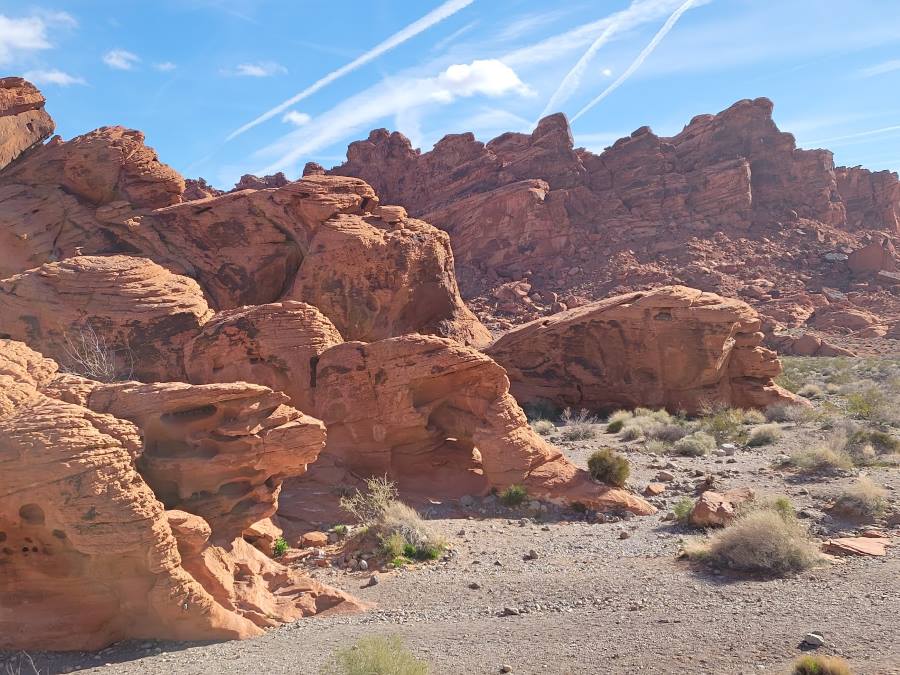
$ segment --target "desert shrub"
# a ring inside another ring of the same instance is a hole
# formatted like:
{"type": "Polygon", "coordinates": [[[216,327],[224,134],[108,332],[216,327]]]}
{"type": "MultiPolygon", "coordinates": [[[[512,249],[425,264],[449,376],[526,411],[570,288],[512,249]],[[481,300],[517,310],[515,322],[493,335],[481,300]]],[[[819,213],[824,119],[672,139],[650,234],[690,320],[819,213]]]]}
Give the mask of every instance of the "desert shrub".
{"type": "Polygon", "coordinates": [[[645,430],[645,436],[649,439],[654,439],[672,443],[676,442],[688,434],[688,429],[681,425],[676,423],[666,422],[660,422],[652,425],[645,430]]]}
{"type": "Polygon", "coordinates": [[[856,446],[860,446],[871,445],[878,454],[891,454],[900,453],[900,438],[883,431],[877,430],[855,430],[850,434],[849,441],[851,447],[856,446]]]}
{"type": "Polygon", "coordinates": [[[801,423],[809,420],[813,413],[804,405],[800,405],[788,402],[779,402],[771,405],[766,408],[765,415],[768,421],[773,422],[784,422],[801,423]]]}
{"type": "Polygon", "coordinates": [[[425,558],[424,553],[434,549],[443,550],[446,545],[445,540],[432,529],[421,517],[415,509],[398,500],[398,495],[395,485],[386,478],[368,478],[365,492],[356,491],[354,495],[341,498],[341,506],[379,538],[383,552],[391,558],[404,554],[406,547],[410,546],[416,551],[421,551],[425,558]]]}
{"type": "Polygon", "coordinates": [[[623,423],[634,416],[630,411],[624,410],[617,410],[610,415],[607,420],[606,420],[608,424],[613,424],[617,422],[623,423]]]}
{"type": "Polygon", "coordinates": [[[97,381],[107,383],[130,380],[133,372],[133,354],[129,348],[116,349],[108,345],[106,337],[99,333],[90,325],[85,325],[79,329],[68,332],[64,335],[65,341],[65,358],[62,366],[65,371],[97,381]]]}
{"type": "Polygon", "coordinates": [[[357,489],[352,495],[341,497],[340,506],[362,524],[367,525],[375,524],[381,519],[389,505],[398,499],[398,493],[395,485],[384,476],[366,479],[366,488],[364,493],[357,489]]]}
{"type": "Polygon", "coordinates": [[[792,668],[791,675],[852,675],[848,662],[840,657],[821,655],[807,654],[801,656],[795,660],[792,668]]]}
{"type": "Polygon", "coordinates": [[[551,421],[544,419],[538,419],[530,423],[534,431],[540,435],[545,436],[549,435],[555,429],[555,425],[551,421]]]}
{"type": "Polygon", "coordinates": [[[606,433],[617,433],[621,431],[624,426],[624,420],[615,420],[608,423],[606,429],[606,433]]]}
{"type": "Polygon", "coordinates": [[[900,387],[875,383],[867,383],[861,382],[854,385],[845,395],[848,414],[854,417],[885,425],[900,426],[900,387]]]}
{"type": "Polygon", "coordinates": [[[326,675],[427,675],[429,669],[426,662],[416,657],[404,647],[399,637],[372,636],[359,639],[355,644],[348,648],[337,650],[330,664],[322,672],[326,675]]]}
{"type": "Polygon", "coordinates": [[[678,522],[684,524],[688,523],[690,515],[694,505],[694,502],[688,497],[682,497],[673,505],[673,512],[678,522]]]}
{"type": "Polygon", "coordinates": [[[521,505],[527,498],[527,491],[522,485],[514,484],[507,487],[500,495],[500,500],[505,506],[513,507],[521,505]]]}
{"type": "Polygon", "coordinates": [[[827,383],[825,386],[825,391],[829,394],[837,394],[840,389],[839,385],[832,383],[827,383]]]}
{"type": "Polygon", "coordinates": [[[349,531],[348,526],[344,524],[338,524],[333,527],[332,530],[337,536],[343,537],[347,535],[349,531]]]}
{"type": "Polygon", "coordinates": [[[620,487],[624,486],[630,472],[630,466],[627,459],[610,448],[602,448],[592,453],[588,460],[588,468],[591,475],[594,479],[600,482],[620,487]]]}
{"type": "Polygon", "coordinates": [[[796,393],[803,397],[811,399],[817,399],[822,397],[823,393],[822,387],[817,384],[809,383],[802,386],[796,393]]]}
{"type": "Polygon", "coordinates": [[[886,507],[886,501],[887,491],[866,476],[860,476],[854,484],[843,491],[834,506],[836,511],[864,519],[874,519],[882,515],[886,507]]]}
{"type": "Polygon", "coordinates": [[[273,557],[277,558],[283,556],[288,550],[290,548],[288,543],[283,536],[278,536],[275,540],[272,547],[273,553],[273,557]]]}
{"type": "Polygon", "coordinates": [[[835,451],[827,447],[818,446],[802,449],[791,453],[785,463],[804,471],[815,472],[824,472],[849,469],[853,467],[853,461],[848,453],[835,451]]]}
{"type": "Polygon", "coordinates": [[[754,428],[750,434],[746,444],[751,447],[756,447],[774,444],[781,436],[781,429],[776,423],[770,423],[754,428]]]}
{"type": "Polygon", "coordinates": [[[809,568],[820,560],[820,556],[806,531],[795,518],[783,516],[778,510],[767,508],[757,508],[741,514],[728,526],[712,535],[706,542],[689,544],[684,550],[689,557],[704,560],[715,567],[744,572],[759,573],[774,576],[782,576],[809,568]]]}
{"type": "Polygon", "coordinates": [[[703,405],[701,409],[701,416],[699,420],[700,429],[713,437],[719,443],[742,440],[744,434],[743,425],[744,412],[738,409],[712,405],[703,405]]]}
{"type": "Polygon", "coordinates": [[[673,445],[673,449],[676,454],[684,456],[702,456],[707,454],[716,448],[716,441],[714,437],[702,431],[697,431],[679,440],[673,445]]]}
{"type": "Polygon", "coordinates": [[[646,451],[655,455],[661,455],[667,453],[672,447],[671,443],[657,439],[651,439],[646,441],[645,446],[646,451]]]}
{"type": "Polygon", "coordinates": [[[562,434],[563,440],[570,441],[586,440],[593,438],[596,434],[594,425],[598,423],[597,418],[593,416],[587,411],[583,409],[577,412],[573,412],[570,408],[566,408],[562,414],[561,421],[563,425],[562,434]]]}
{"type": "Polygon", "coordinates": [[[749,409],[742,411],[743,424],[748,425],[764,424],[767,420],[764,413],[755,409],[749,409]]]}
{"type": "Polygon", "coordinates": [[[631,441],[640,439],[644,436],[642,429],[636,425],[626,425],[621,431],[620,436],[622,441],[631,441]]]}

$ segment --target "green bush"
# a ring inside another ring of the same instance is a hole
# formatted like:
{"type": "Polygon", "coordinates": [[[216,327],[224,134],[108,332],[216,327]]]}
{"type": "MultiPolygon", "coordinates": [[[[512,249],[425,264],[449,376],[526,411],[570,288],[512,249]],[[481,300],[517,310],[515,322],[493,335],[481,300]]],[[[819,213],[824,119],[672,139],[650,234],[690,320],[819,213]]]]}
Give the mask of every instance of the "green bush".
{"type": "Polygon", "coordinates": [[[716,448],[716,440],[710,435],[702,431],[698,431],[686,436],[674,443],[673,449],[676,454],[684,456],[702,456],[707,454],[716,448]]]}
{"type": "Polygon", "coordinates": [[[540,435],[546,436],[553,432],[555,425],[551,421],[544,419],[539,419],[530,423],[534,431],[540,435]]]}
{"type": "Polygon", "coordinates": [[[754,409],[743,410],[742,419],[744,425],[751,425],[764,424],[767,420],[765,414],[758,410],[754,409]]]}
{"type": "Polygon", "coordinates": [[[522,485],[514,484],[506,488],[500,495],[500,500],[505,506],[513,507],[521,505],[527,498],[528,494],[526,490],[522,485]]]}
{"type": "Polygon", "coordinates": [[[338,524],[333,527],[333,531],[337,536],[343,537],[347,535],[349,530],[347,525],[343,524],[338,524]]]}
{"type": "Polygon", "coordinates": [[[283,536],[278,536],[280,537],[276,538],[273,544],[273,557],[279,558],[286,553],[290,548],[288,543],[283,536]]]}
{"type": "Polygon", "coordinates": [[[693,509],[694,503],[689,497],[682,497],[673,505],[673,512],[678,522],[683,524],[687,524],[689,520],[690,514],[693,509]]]}
{"type": "Polygon", "coordinates": [[[353,646],[336,651],[331,664],[322,672],[326,675],[427,675],[429,671],[427,663],[417,658],[405,648],[399,637],[372,636],[359,639],[353,646]]]}
{"type": "Polygon", "coordinates": [[[734,408],[707,405],[702,407],[699,422],[701,430],[714,437],[715,441],[719,443],[742,440],[744,433],[743,425],[744,419],[744,411],[734,408]]]}
{"type": "Polygon", "coordinates": [[[610,448],[602,448],[592,453],[588,460],[588,468],[591,475],[596,481],[619,487],[624,486],[630,472],[630,467],[627,459],[610,448]]]}
{"type": "Polygon", "coordinates": [[[611,433],[612,434],[620,432],[624,426],[624,420],[618,419],[613,421],[609,422],[606,428],[607,433],[611,433]]]}

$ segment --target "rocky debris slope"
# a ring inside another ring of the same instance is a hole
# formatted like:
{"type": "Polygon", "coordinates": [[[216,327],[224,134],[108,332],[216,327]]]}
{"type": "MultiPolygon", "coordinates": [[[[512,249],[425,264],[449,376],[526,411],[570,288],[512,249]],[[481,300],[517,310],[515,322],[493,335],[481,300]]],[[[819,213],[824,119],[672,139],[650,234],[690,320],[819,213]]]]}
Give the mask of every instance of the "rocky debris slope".
{"type": "MultiPolygon", "coordinates": [[[[191,433],[214,424],[197,421],[196,410],[221,404],[225,387],[202,388],[185,385],[156,385],[156,392],[131,398],[131,385],[103,385],[57,373],[57,365],[18,342],[2,340],[0,346],[0,461],[4,468],[0,489],[0,561],[4,582],[0,587],[0,649],[94,649],[124,638],[157,638],[207,640],[238,638],[260,634],[262,628],[335,607],[352,610],[360,606],[350,597],[312,581],[266,558],[234,534],[241,523],[233,518],[215,518],[216,509],[206,508],[211,521],[184,511],[168,511],[151,487],[154,481],[167,496],[189,507],[195,482],[225,469],[233,474],[281,476],[304,459],[293,452],[305,447],[307,460],[321,448],[321,425],[292,411],[265,413],[250,402],[222,406],[234,417],[216,427],[220,441],[191,433]],[[231,453],[217,461],[208,456],[186,468],[171,456],[164,476],[143,477],[144,460],[176,450],[187,439],[208,455],[226,447],[229,434],[246,452],[231,453]],[[66,400],[98,398],[98,408],[127,407],[141,426],[66,400]]],[[[248,391],[258,402],[278,395],[259,387],[240,385],[231,389],[233,399],[248,391]]],[[[247,489],[239,480],[221,488],[233,498],[247,489]]],[[[266,491],[269,511],[278,487],[268,486],[266,491]]],[[[253,512],[260,494],[254,494],[248,512],[253,512]]],[[[239,501],[231,510],[240,514],[244,508],[239,501]]],[[[228,509],[227,499],[215,506],[228,509]]]]}
{"type": "Polygon", "coordinates": [[[512,384],[512,391],[519,402],[604,411],[642,406],[695,413],[706,403],[720,403],[738,407],[763,407],[780,401],[799,402],[794,396],[772,382],[782,369],[774,353],[760,346],[763,339],[757,314],[747,303],[688,288],[676,286],[618,296],[562,312],[511,330],[486,349],[486,353],[506,369],[512,384]]]}
{"type": "MultiPolygon", "coordinates": [[[[507,133],[485,144],[468,134],[447,135],[428,152],[415,151],[404,135],[375,129],[367,139],[349,144],[346,162],[330,173],[364,178],[384,197],[450,233],[462,289],[482,318],[499,329],[555,311],[572,295],[590,299],[667,284],[682,284],[748,301],[768,319],[767,332],[803,328],[806,320],[796,312],[776,318],[767,312],[769,303],[798,307],[825,300],[829,288],[846,294],[849,304],[877,304],[887,324],[900,322],[900,279],[892,272],[899,259],[883,241],[900,237],[900,183],[896,173],[834,166],[830,151],[797,149],[792,135],[779,131],[773,120],[771,100],[741,100],[717,115],[698,115],[675,137],[659,137],[644,126],[599,154],[575,148],[565,116],[558,114],[542,119],[531,134],[507,133]],[[510,282],[528,284],[529,294],[516,304],[497,300],[491,290],[510,282]],[[887,251],[883,256],[866,254],[865,272],[861,273],[856,252],[874,240],[887,251]]],[[[864,339],[866,335],[839,335],[864,339]]]]}
{"type": "MultiPolygon", "coordinates": [[[[435,333],[480,346],[490,341],[490,334],[461,301],[454,272],[454,262],[447,235],[424,222],[407,217],[404,209],[381,206],[372,188],[359,179],[317,175],[291,183],[282,177],[245,177],[240,189],[224,195],[195,180],[188,187],[177,172],[161,163],[140,132],[117,127],[105,127],[65,142],[58,138],[33,148],[0,171],[0,278],[5,278],[51,263],[82,255],[128,255],[148,258],[172,272],[196,279],[214,310],[225,310],[247,305],[292,300],[306,301],[322,310],[348,339],[374,340],[410,332],[435,333]]],[[[27,130],[32,123],[17,114],[0,119],[27,130]]],[[[34,104],[43,113],[43,98],[33,89],[34,104]]],[[[39,134],[29,145],[46,137],[39,134]]]]}

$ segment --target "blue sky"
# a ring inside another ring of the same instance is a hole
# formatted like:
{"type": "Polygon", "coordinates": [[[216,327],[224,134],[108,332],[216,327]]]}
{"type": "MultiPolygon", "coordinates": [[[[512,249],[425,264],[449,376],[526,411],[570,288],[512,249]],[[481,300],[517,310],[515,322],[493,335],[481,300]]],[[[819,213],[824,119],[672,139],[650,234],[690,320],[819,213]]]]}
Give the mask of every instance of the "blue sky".
{"type": "Polygon", "coordinates": [[[802,147],[829,147],[837,163],[900,170],[900,2],[881,0],[581,0],[551,3],[540,0],[334,0],[330,2],[243,0],[93,0],[34,3],[0,0],[0,73],[28,76],[40,85],[64,139],[110,123],[141,129],[164,160],[189,177],[202,176],[219,187],[229,187],[241,174],[283,170],[294,178],[308,159],[330,166],[342,161],[347,143],[378,127],[401,130],[425,151],[444,134],[471,130],[483,141],[507,130],[528,131],[542,114],[562,110],[572,120],[576,143],[597,151],[644,124],[663,136],[677,133],[695,114],[719,111],[739,99],[766,96],[775,101],[775,118],[782,129],[794,133],[802,147]]]}

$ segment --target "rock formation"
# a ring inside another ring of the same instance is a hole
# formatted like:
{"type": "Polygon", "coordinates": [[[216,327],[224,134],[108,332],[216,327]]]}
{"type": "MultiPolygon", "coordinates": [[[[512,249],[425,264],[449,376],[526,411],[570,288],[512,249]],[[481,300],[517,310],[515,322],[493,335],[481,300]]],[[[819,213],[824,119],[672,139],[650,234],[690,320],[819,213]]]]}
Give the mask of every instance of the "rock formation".
{"type": "Polygon", "coordinates": [[[772,382],[782,369],[774,353],[761,347],[763,337],[758,316],[746,303],[679,286],[618,296],[572,309],[513,329],[487,348],[485,352],[508,371],[512,392],[521,403],[548,403],[559,408],[568,407],[603,411],[640,406],[664,407],[672,411],[697,412],[704,403],[723,403],[738,407],[762,407],[780,401],[795,401],[795,397],[772,382]]]}
{"type": "MultiPolygon", "coordinates": [[[[677,135],[664,139],[643,126],[598,154],[575,147],[565,117],[559,114],[542,119],[531,134],[507,133],[485,144],[468,134],[448,135],[422,154],[401,134],[380,129],[349,145],[346,162],[330,173],[364,178],[387,201],[405,206],[410,213],[446,230],[451,236],[461,287],[481,317],[499,329],[561,309],[542,297],[576,294],[595,299],[666,284],[681,284],[745,300],[764,313],[768,302],[793,296],[819,296],[826,287],[848,290],[856,280],[847,256],[869,236],[900,237],[900,183],[896,173],[834,167],[830,151],[797,149],[792,134],[781,132],[772,119],[772,102],[766,99],[742,100],[717,115],[698,115],[677,135]],[[493,297],[493,290],[504,283],[528,283],[534,302],[512,306],[493,297]]],[[[878,298],[891,323],[900,318],[900,303],[889,295],[878,298]]],[[[900,286],[900,278],[883,271],[877,287],[900,286]]],[[[775,321],[772,330],[802,325],[775,321]]]]}
{"type": "MultiPolygon", "coordinates": [[[[296,299],[316,306],[331,319],[347,339],[374,340],[410,332],[436,333],[476,345],[486,344],[491,336],[460,299],[447,235],[425,223],[407,217],[404,209],[380,206],[373,190],[361,180],[317,175],[291,183],[282,176],[243,180],[250,188],[222,194],[195,180],[187,187],[179,174],[160,162],[140,132],[117,127],[105,127],[65,142],[57,138],[45,145],[38,145],[0,171],[0,278],[6,278],[40,266],[81,255],[130,255],[148,258],[172,272],[196,279],[214,310],[296,299]]],[[[41,94],[18,80],[0,92],[17,92],[0,99],[0,110],[17,111],[31,105],[44,116],[41,94]]],[[[0,118],[20,136],[34,125],[27,110],[0,118]]],[[[40,128],[28,142],[30,146],[48,135],[40,128]]]]}
{"type": "Polygon", "coordinates": [[[144,381],[185,380],[182,354],[186,344],[212,315],[199,286],[192,279],[174,274],[147,259],[124,256],[81,256],[55,263],[47,263],[38,268],[0,281],[0,336],[23,341],[59,362],[65,368],[106,380],[135,378],[144,381]]]}
{"type": "Polygon", "coordinates": [[[38,90],[27,81],[16,77],[0,78],[0,171],[25,151],[49,137],[54,131],[55,125],[49,115],[44,109],[45,100],[38,90]]]}
{"type": "MultiPolygon", "coordinates": [[[[254,636],[264,627],[332,608],[356,609],[359,605],[346,595],[305,578],[268,559],[240,539],[229,541],[230,519],[212,519],[224,528],[220,533],[199,515],[165,509],[137,468],[146,449],[141,438],[154,435],[123,419],[63,400],[56,396],[83,397],[86,386],[106,386],[57,375],[57,365],[17,342],[0,339],[0,463],[4,468],[0,489],[0,649],[95,649],[121,639],[214,640],[254,636]]],[[[283,471],[284,466],[268,465],[268,453],[232,456],[231,471],[252,474],[283,471]]],[[[261,412],[232,407],[232,412],[252,414],[249,420],[239,417],[218,428],[225,434],[246,434],[246,425],[261,412]]],[[[281,448],[307,447],[308,435],[301,443],[269,430],[267,438],[281,448]]],[[[173,471],[166,477],[182,495],[193,477],[173,471]]],[[[190,405],[210,403],[195,386],[190,405]]],[[[152,407],[152,399],[140,403],[138,408],[152,407]]],[[[154,425],[159,419],[135,415],[154,425]]]]}

